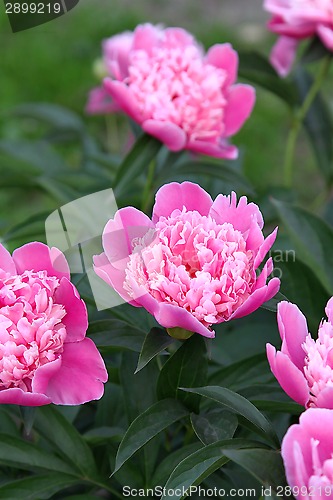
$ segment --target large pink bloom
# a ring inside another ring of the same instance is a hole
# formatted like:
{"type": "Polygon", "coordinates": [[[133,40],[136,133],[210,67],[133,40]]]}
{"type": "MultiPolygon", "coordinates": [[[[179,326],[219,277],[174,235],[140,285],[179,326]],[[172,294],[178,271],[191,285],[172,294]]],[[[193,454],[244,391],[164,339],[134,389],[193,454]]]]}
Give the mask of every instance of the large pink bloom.
{"type": "Polygon", "coordinates": [[[308,500],[333,499],[333,411],[328,409],[310,409],[301,414],[299,424],[293,425],[289,428],[283,440],[281,452],[283,459],[288,483],[292,489],[293,496],[299,500],[308,500]]]}
{"type": "Polygon", "coordinates": [[[268,25],[269,29],[281,36],[271,52],[271,62],[281,76],[287,76],[294,61],[298,44],[300,40],[317,35],[325,46],[331,51],[333,51],[333,5],[332,0],[264,0],[264,8],[272,14],[272,18],[268,25]]]}
{"type": "Polygon", "coordinates": [[[275,295],[279,288],[279,280],[275,277],[266,285],[267,276],[272,272],[272,259],[268,260],[260,275],[256,277],[256,271],[274,242],[276,235],[276,230],[265,240],[262,233],[263,219],[257,206],[243,197],[237,202],[235,192],[230,196],[219,195],[215,201],[198,185],[189,182],[165,184],[157,193],[152,220],[133,207],[121,208],[107,224],[103,234],[103,253],[94,259],[96,273],[119,293],[125,300],[138,307],[145,307],[161,325],[167,328],[179,327],[209,337],[214,337],[214,332],[209,326],[249,314],[275,295]]]}
{"type": "Polygon", "coordinates": [[[318,339],[314,340],[308,332],[307,323],[305,318],[296,305],[283,301],[278,304],[278,323],[282,344],[281,351],[276,352],[275,348],[267,343],[267,355],[271,370],[286,393],[297,402],[307,407],[319,407],[333,409],[333,297],[327,304],[325,311],[328,319],[320,324],[318,334],[318,339]]]}
{"type": "Polygon", "coordinates": [[[85,336],[88,324],[86,307],[75,288],[69,280],[69,269],[65,258],[61,252],[55,248],[50,249],[42,243],[34,242],[25,245],[15,250],[12,257],[4,247],[0,244],[0,403],[38,406],[50,403],[69,405],[77,405],[102,397],[107,375],[104,363],[94,343],[85,336]]]}
{"type": "Polygon", "coordinates": [[[238,56],[229,43],[215,45],[205,54],[192,35],[180,28],[163,29],[149,24],[137,26],[134,32],[127,32],[110,38],[103,43],[104,63],[110,77],[105,79],[103,90],[94,90],[90,97],[87,108],[89,112],[100,112],[105,102],[105,111],[110,112],[110,105],[105,98],[108,93],[116,105],[142,126],[143,130],[157,138],[173,151],[187,149],[217,157],[232,158],[237,157],[237,148],[228,144],[228,138],[236,133],[242,126],[252,111],[255,100],[255,92],[252,86],[234,83],[237,77],[238,56]]]}

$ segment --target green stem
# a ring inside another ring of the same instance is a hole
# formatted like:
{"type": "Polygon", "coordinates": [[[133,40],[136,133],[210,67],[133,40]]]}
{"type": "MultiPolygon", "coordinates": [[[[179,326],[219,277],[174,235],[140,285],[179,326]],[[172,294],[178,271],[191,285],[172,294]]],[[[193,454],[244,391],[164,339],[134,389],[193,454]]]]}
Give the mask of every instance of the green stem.
{"type": "Polygon", "coordinates": [[[330,55],[324,58],[316,77],[305,98],[301,106],[294,115],[292,125],[288,137],[284,165],[284,182],[286,187],[290,188],[292,185],[293,167],[295,148],[299,132],[303,122],[313,102],[317,95],[328,72],[331,59],[330,55]]]}
{"type": "Polygon", "coordinates": [[[151,199],[151,193],[154,177],[156,165],[156,159],[153,159],[150,163],[149,165],[147,179],[144,189],[141,206],[143,212],[145,212],[148,210],[151,199]]]}

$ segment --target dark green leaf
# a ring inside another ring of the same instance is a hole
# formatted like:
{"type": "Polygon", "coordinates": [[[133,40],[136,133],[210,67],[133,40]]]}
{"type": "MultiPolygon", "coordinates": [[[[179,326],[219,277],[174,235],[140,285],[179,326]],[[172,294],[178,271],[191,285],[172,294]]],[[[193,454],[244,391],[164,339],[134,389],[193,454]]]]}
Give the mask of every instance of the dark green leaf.
{"type": "Polygon", "coordinates": [[[333,295],[333,254],[330,249],[333,248],[333,231],[323,220],[301,208],[289,205],[273,199],[274,206],[275,205],[293,244],[298,258],[313,270],[320,281],[330,295],[333,295]]]}
{"type": "Polygon", "coordinates": [[[63,473],[51,473],[53,474],[33,476],[8,483],[0,487],[0,497],[4,500],[16,500],[20,499],[29,500],[46,500],[50,498],[55,494],[79,482],[79,480],[63,473]]]}
{"type": "Polygon", "coordinates": [[[206,413],[198,415],[194,414],[191,414],[191,420],[192,426],[196,434],[203,444],[208,445],[223,440],[232,438],[238,426],[238,421],[235,414],[223,409],[217,408],[206,413]]]}
{"type": "Polygon", "coordinates": [[[236,362],[222,368],[213,374],[209,379],[210,385],[220,385],[235,390],[246,382],[250,384],[258,381],[263,381],[263,374],[267,369],[267,356],[264,352],[236,362]]]}
{"type": "Polygon", "coordinates": [[[22,406],[20,406],[20,409],[23,421],[26,434],[29,435],[32,429],[36,413],[36,407],[22,406]]]}
{"type": "Polygon", "coordinates": [[[304,411],[304,407],[298,404],[293,402],[277,401],[253,400],[252,402],[259,410],[280,413],[288,413],[292,415],[299,415],[304,411]]]}
{"type": "Polygon", "coordinates": [[[279,446],[280,444],[277,436],[272,426],[263,414],[251,403],[246,399],[238,394],[226,388],[217,386],[206,386],[208,387],[203,387],[187,389],[181,389],[187,392],[193,392],[213,400],[223,405],[227,408],[239,414],[249,421],[259,429],[268,435],[267,436],[275,445],[279,446]]]}
{"type": "Polygon", "coordinates": [[[207,366],[206,347],[204,339],[201,335],[195,334],[181,345],[181,346],[167,361],[164,365],[160,373],[157,384],[157,393],[159,399],[164,399],[169,397],[181,400],[190,410],[197,412],[199,408],[200,401],[200,397],[189,394],[185,394],[178,388],[183,387],[195,387],[199,384],[205,383],[207,375],[207,366]]]}
{"type": "Polygon", "coordinates": [[[102,352],[107,352],[115,348],[125,348],[136,352],[140,352],[145,338],[145,332],[121,320],[113,319],[107,319],[103,320],[99,320],[89,323],[88,335],[91,335],[94,342],[102,352]]]}
{"type": "Polygon", "coordinates": [[[120,442],[124,434],[124,430],[118,427],[108,427],[100,427],[94,428],[90,430],[83,435],[84,439],[90,444],[94,446],[101,445],[105,445],[109,440],[117,442],[120,442]]]}
{"type": "Polygon", "coordinates": [[[84,475],[89,477],[97,475],[96,465],[91,451],[82,437],[75,428],[55,407],[49,405],[38,408],[35,422],[35,429],[47,439],[60,453],[63,456],[72,464],[84,475]]]}
{"type": "Polygon", "coordinates": [[[329,51],[323,44],[319,37],[315,37],[311,38],[307,48],[306,49],[301,58],[301,63],[306,64],[311,63],[321,59],[326,56],[330,53],[329,51]]]}
{"type": "Polygon", "coordinates": [[[135,373],[139,372],[143,368],[157,355],[164,350],[175,341],[165,330],[160,328],[154,327],[149,332],[146,337],[142,346],[136,371],[135,373]]]}
{"type": "Polygon", "coordinates": [[[117,453],[115,469],[113,474],[135,453],[140,449],[154,437],[175,422],[188,415],[188,411],[183,405],[176,401],[171,399],[167,399],[158,402],[136,418],[130,426],[121,442],[117,453]]]}
{"type": "Polygon", "coordinates": [[[158,140],[147,134],[143,134],[135,143],[133,147],[123,161],[119,168],[116,176],[114,190],[116,195],[122,194],[122,193],[130,188],[131,182],[148,167],[149,163],[154,159],[162,145],[158,140]]]}
{"type": "Polygon", "coordinates": [[[278,292],[273,298],[268,301],[264,303],[263,303],[261,307],[264,309],[266,309],[272,312],[277,312],[277,306],[279,302],[286,300],[288,301],[288,298],[280,292],[278,292]]]}
{"type": "Polygon", "coordinates": [[[13,110],[13,114],[22,117],[34,118],[34,119],[42,121],[56,128],[64,130],[71,130],[81,132],[83,128],[83,123],[79,116],[72,111],[56,104],[42,103],[25,103],[18,106],[13,110]]]}

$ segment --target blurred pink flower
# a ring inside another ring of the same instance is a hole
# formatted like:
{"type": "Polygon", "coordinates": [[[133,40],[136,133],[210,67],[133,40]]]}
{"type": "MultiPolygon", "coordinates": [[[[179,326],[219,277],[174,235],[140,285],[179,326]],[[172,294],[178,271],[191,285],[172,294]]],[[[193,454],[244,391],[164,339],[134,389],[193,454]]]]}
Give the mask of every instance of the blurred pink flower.
{"type": "Polygon", "coordinates": [[[278,304],[278,323],[282,344],[281,351],[276,352],[275,348],[267,343],[267,355],[271,370],[286,393],[297,402],[307,407],[317,407],[333,409],[333,297],[328,301],[325,311],[329,321],[321,321],[318,333],[318,339],[314,340],[308,332],[306,319],[295,304],[283,301],[278,304]]]}
{"type": "Polygon", "coordinates": [[[215,333],[209,326],[250,314],[277,293],[280,282],[276,277],[265,283],[274,266],[270,257],[260,275],[256,277],[256,271],[275,241],[277,229],[265,239],[262,232],[263,218],[257,206],[243,197],[237,202],[235,192],[228,196],[219,195],[214,201],[199,185],[188,182],[166,184],[157,191],[152,220],[133,207],[121,208],[107,224],[103,233],[103,243],[104,253],[94,258],[95,272],[119,293],[123,299],[135,306],[146,308],[163,327],[170,328],[178,327],[209,337],[214,337],[215,333]]]}
{"type": "Polygon", "coordinates": [[[280,36],[271,53],[271,62],[277,71],[282,76],[286,76],[289,72],[294,61],[298,44],[300,40],[317,35],[325,46],[331,51],[333,51],[333,5],[332,0],[264,0],[264,8],[273,15],[268,25],[269,29],[280,36]]]}
{"type": "Polygon", "coordinates": [[[331,431],[333,427],[333,411],[326,409],[310,409],[301,414],[299,424],[292,425],[288,430],[282,442],[281,452],[283,459],[288,483],[292,489],[293,496],[299,500],[318,500],[324,498],[333,499],[333,435],[331,431]]]}
{"type": "Polygon", "coordinates": [[[102,397],[104,389],[103,382],[107,381],[107,373],[102,359],[94,343],[85,336],[88,324],[86,307],[70,280],[68,265],[63,254],[55,248],[50,249],[42,243],[34,242],[25,245],[15,250],[12,257],[4,247],[0,246],[0,403],[36,406],[52,403],[66,405],[77,405],[102,397]]]}
{"type": "MultiPolygon", "coordinates": [[[[249,85],[235,84],[238,66],[238,55],[229,44],[220,44],[212,46],[206,55],[191,34],[180,28],[163,29],[149,24],[137,26],[133,33],[127,32],[110,38],[103,43],[104,65],[110,76],[104,80],[104,89],[112,98],[115,104],[133,119],[141,125],[144,131],[160,140],[172,151],[187,149],[213,156],[225,158],[237,158],[237,147],[228,144],[228,138],[238,132],[251,113],[255,100],[255,89],[249,85]]],[[[88,108],[92,113],[94,107],[90,101],[88,108]]]]}

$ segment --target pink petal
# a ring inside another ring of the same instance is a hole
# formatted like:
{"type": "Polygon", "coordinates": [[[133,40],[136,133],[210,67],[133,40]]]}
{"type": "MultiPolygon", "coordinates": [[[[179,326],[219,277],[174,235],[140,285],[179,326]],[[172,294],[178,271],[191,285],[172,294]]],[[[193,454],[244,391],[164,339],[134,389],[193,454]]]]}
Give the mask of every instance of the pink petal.
{"type": "Polygon", "coordinates": [[[86,337],[82,342],[65,343],[62,358],[62,364],[60,369],[49,381],[47,390],[47,394],[54,404],[73,405],[79,405],[92,400],[100,399],[104,392],[104,384],[107,380],[107,372],[101,356],[92,340],[86,337]]]}
{"type": "Polygon", "coordinates": [[[164,34],[163,47],[171,49],[174,48],[178,49],[181,48],[185,48],[188,46],[197,45],[197,44],[193,36],[185,30],[181,28],[166,28],[164,34]]]}
{"type": "Polygon", "coordinates": [[[254,290],[260,289],[261,288],[266,285],[267,279],[268,277],[271,273],[273,269],[273,262],[272,258],[269,258],[265,264],[261,272],[257,278],[254,290]]]}
{"type": "Polygon", "coordinates": [[[189,211],[198,211],[202,216],[207,216],[211,207],[213,202],[209,194],[197,184],[187,181],[180,184],[175,182],[166,184],[160,188],[156,194],[152,219],[154,224],[162,217],[168,217],[176,209],[182,210],[184,206],[189,211]]]}
{"type": "Polygon", "coordinates": [[[276,295],[280,287],[280,280],[277,278],[273,278],[266,285],[261,288],[256,289],[240,307],[236,310],[234,314],[230,316],[229,320],[243,317],[253,312],[259,308],[263,303],[269,300],[276,295]]]}
{"type": "Polygon", "coordinates": [[[331,409],[315,408],[309,408],[300,417],[300,424],[309,437],[312,437],[320,441],[319,449],[321,453],[319,454],[326,458],[331,458],[333,447],[333,433],[329,431],[333,428],[333,413],[331,409]]]}
{"type": "Polygon", "coordinates": [[[106,114],[115,112],[119,110],[119,108],[115,102],[113,102],[110,96],[103,87],[96,87],[90,91],[87,104],[85,110],[89,114],[106,114]]]}
{"type": "Polygon", "coordinates": [[[214,143],[206,141],[200,140],[190,140],[185,148],[196,153],[204,154],[210,156],[219,158],[230,159],[232,160],[238,158],[238,150],[236,146],[230,145],[228,143],[221,140],[219,143],[214,143]]]}
{"type": "Polygon", "coordinates": [[[154,26],[152,24],[146,23],[147,24],[140,25],[135,29],[134,34],[133,41],[132,50],[142,50],[146,52],[151,55],[154,48],[158,44],[161,39],[162,33],[163,33],[162,29],[154,26]]]}
{"type": "MultiPolygon", "coordinates": [[[[331,25],[331,27],[323,25],[319,25],[317,28],[317,33],[320,38],[325,46],[330,50],[333,50],[333,30],[331,25]]],[[[333,23],[333,18],[332,21],[333,23]]]]}
{"type": "Polygon", "coordinates": [[[119,80],[122,80],[128,76],[128,71],[130,51],[132,47],[133,39],[133,33],[127,31],[109,38],[103,41],[103,50],[104,62],[107,68],[114,77],[119,80]]]}
{"type": "Polygon", "coordinates": [[[302,371],[304,366],[305,353],[302,347],[302,345],[308,335],[308,328],[306,319],[296,305],[286,301],[282,301],[278,305],[277,317],[279,330],[282,341],[282,352],[288,355],[294,364],[302,371]]]}
{"type": "Polygon", "coordinates": [[[281,36],[277,41],[272,49],[270,57],[270,61],[272,65],[280,76],[283,77],[287,76],[295,60],[298,43],[297,39],[285,36],[281,36]]]}
{"type": "Polygon", "coordinates": [[[62,362],[61,361],[61,357],[50,362],[38,367],[36,371],[32,380],[32,389],[34,393],[46,394],[49,382],[52,377],[54,377],[61,367],[62,362]]]}
{"type": "Polygon", "coordinates": [[[136,122],[141,123],[143,120],[143,116],[142,116],[138,107],[137,102],[129,88],[123,82],[115,81],[109,78],[104,78],[103,85],[105,90],[114,100],[117,105],[136,122]]]}
{"type": "Polygon", "coordinates": [[[225,110],[224,123],[225,121],[225,131],[224,136],[229,137],[238,132],[250,115],[254,106],[256,97],[255,90],[252,86],[243,84],[238,84],[231,87],[228,92],[228,101],[225,110]]]}
{"type": "Polygon", "coordinates": [[[213,204],[210,211],[210,215],[220,224],[227,222],[231,223],[234,228],[242,232],[242,234],[248,238],[250,230],[254,233],[251,237],[252,241],[254,245],[254,240],[257,248],[263,243],[264,239],[261,230],[264,224],[262,215],[257,205],[253,203],[247,203],[247,197],[241,197],[237,206],[237,195],[233,191],[230,196],[218,195],[213,204]]]}
{"type": "MultiPolygon", "coordinates": [[[[131,207],[126,207],[117,211],[113,219],[109,220],[104,229],[102,238],[104,251],[109,261],[115,269],[123,270],[126,266],[128,261],[128,257],[132,252],[133,249],[132,242],[134,238],[143,238],[150,230],[154,229],[154,225],[150,219],[142,212],[135,208],[131,207]]],[[[153,241],[154,237],[153,231],[148,241],[153,241]]]]}
{"type": "Polygon", "coordinates": [[[322,408],[333,409],[333,387],[329,386],[327,386],[327,387],[320,391],[316,399],[316,405],[318,408],[322,408]]]}
{"type": "Polygon", "coordinates": [[[271,344],[267,344],[266,347],[267,358],[272,372],[283,389],[288,395],[290,397],[298,403],[305,406],[309,398],[309,389],[304,375],[292,362],[288,356],[280,351],[276,352],[275,348],[271,344]]]}
{"type": "Polygon", "coordinates": [[[333,297],[331,297],[327,303],[325,310],[325,312],[328,318],[329,322],[333,325],[333,297]]]}
{"type": "Polygon", "coordinates": [[[165,121],[166,122],[149,119],[142,123],[142,127],[145,132],[151,135],[159,140],[163,143],[172,151],[179,151],[185,148],[187,138],[185,132],[177,125],[173,123],[165,121]]]}
{"type": "Polygon", "coordinates": [[[227,43],[223,44],[217,44],[213,46],[208,50],[206,59],[207,63],[222,69],[226,71],[226,80],[224,86],[226,88],[233,84],[237,78],[238,64],[238,55],[236,51],[232,48],[231,44],[227,43]]]}
{"type": "Polygon", "coordinates": [[[27,270],[31,270],[36,272],[46,270],[49,276],[54,276],[60,279],[64,277],[68,279],[70,278],[68,263],[67,262],[64,255],[58,249],[54,247],[50,249],[47,245],[39,242],[31,242],[17,249],[13,252],[13,259],[15,263],[17,271],[20,274],[27,270]]]}
{"type": "Polygon", "coordinates": [[[1,244],[0,245],[0,269],[11,274],[12,275],[16,275],[17,273],[16,267],[12,257],[6,248],[1,244]]]}
{"type": "Polygon", "coordinates": [[[254,269],[257,269],[262,262],[274,243],[277,235],[278,227],[277,227],[264,241],[261,245],[255,258],[254,265],[254,269]]]}
{"type": "Polygon", "coordinates": [[[0,404],[13,404],[25,406],[40,406],[52,403],[51,402],[50,398],[42,394],[37,394],[28,392],[24,392],[24,391],[18,388],[10,388],[12,389],[7,389],[0,391],[0,404]]]}
{"type": "Polygon", "coordinates": [[[62,278],[59,288],[55,291],[55,301],[65,307],[66,313],[65,317],[62,319],[62,323],[65,325],[67,334],[65,342],[74,342],[82,340],[85,336],[88,326],[88,319],[86,305],[81,299],[77,290],[71,282],[65,278],[62,278]]]}

